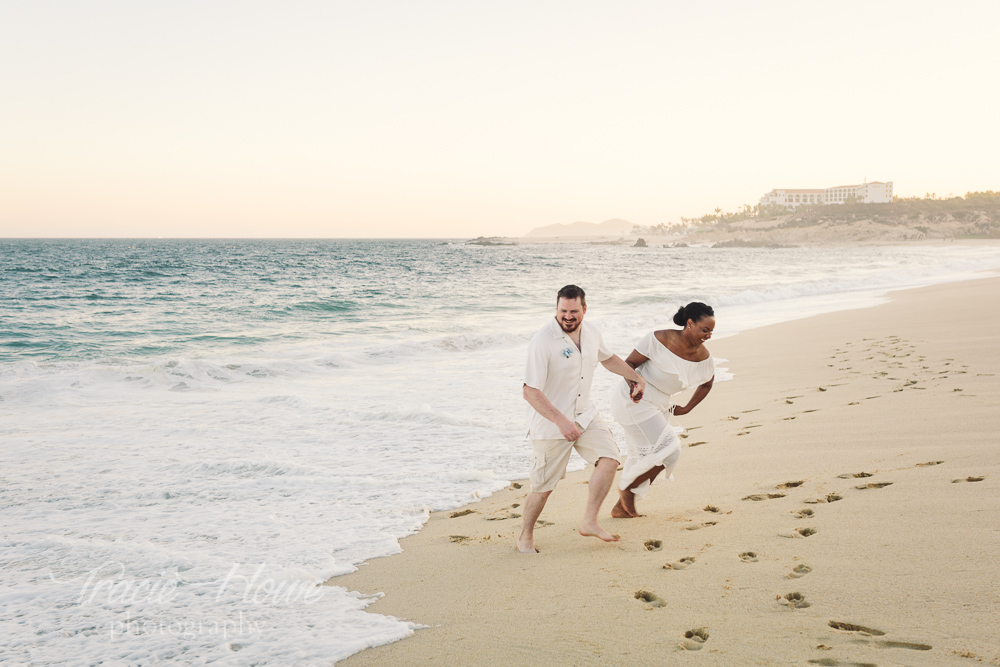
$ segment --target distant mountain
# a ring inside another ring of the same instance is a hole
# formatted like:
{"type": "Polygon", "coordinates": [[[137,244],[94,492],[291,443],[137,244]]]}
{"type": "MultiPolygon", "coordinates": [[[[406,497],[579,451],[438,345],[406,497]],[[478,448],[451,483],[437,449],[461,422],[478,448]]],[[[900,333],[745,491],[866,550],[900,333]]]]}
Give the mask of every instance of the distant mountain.
{"type": "Polygon", "coordinates": [[[565,237],[588,236],[617,236],[630,233],[634,227],[633,223],[620,219],[611,219],[600,223],[595,223],[579,221],[567,224],[555,224],[533,229],[527,233],[525,237],[565,237]]]}

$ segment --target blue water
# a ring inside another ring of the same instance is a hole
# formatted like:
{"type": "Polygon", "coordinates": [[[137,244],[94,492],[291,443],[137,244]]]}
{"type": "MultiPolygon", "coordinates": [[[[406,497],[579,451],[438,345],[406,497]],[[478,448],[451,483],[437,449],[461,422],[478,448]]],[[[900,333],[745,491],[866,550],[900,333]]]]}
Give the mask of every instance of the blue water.
{"type": "MultiPolygon", "coordinates": [[[[697,299],[717,307],[717,336],[818,313],[878,304],[888,290],[972,277],[976,271],[1000,270],[1000,249],[986,246],[764,249],[654,248],[544,244],[486,247],[430,240],[0,240],[0,574],[7,592],[0,616],[0,663],[69,664],[157,659],[239,665],[327,664],[354,652],[413,633],[409,624],[363,611],[366,600],[346,590],[315,585],[368,559],[397,552],[398,538],[419,529],[430,510],[453,507],[497,490],[529,469],[520,386],[526,341],[552,314],[555,290],[570,282],[588,289],[588,319],[601,327],[608,342],[621,356],[649,329],[665,327],[678,304],[697,299]],[[233,582],[262,566],[251,596],[233,582]],[[303,594],[280,600],[262,593],[280,585],[303,594]],[[173,595],[147,594],[169,583],[173,595]]],[[[604,372],[595,381],[594,400],[605,406],[612,379],[604,372]]]]}

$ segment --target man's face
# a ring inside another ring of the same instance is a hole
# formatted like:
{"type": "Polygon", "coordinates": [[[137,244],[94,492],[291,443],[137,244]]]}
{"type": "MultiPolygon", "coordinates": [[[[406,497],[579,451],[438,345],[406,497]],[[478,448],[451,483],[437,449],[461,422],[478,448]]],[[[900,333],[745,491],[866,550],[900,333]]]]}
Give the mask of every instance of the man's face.
{"type": "Polygon", "coordinates": [[[567,333],[572,333],[576,331],[582,322],[586,310],[586,306],[581,304],[580,298],[570,299],[564,298],[558,298],[557,307],[556,319],[563,331],[567,333]]]}

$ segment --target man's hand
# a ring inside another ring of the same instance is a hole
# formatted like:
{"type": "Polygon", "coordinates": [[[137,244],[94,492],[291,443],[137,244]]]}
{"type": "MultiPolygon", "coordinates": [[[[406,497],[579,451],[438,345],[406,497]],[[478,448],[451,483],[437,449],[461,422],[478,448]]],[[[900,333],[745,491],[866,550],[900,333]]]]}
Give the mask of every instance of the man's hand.
{"type": "Polygon", "coordinates": [[[672,414],[676,416],[680,416],[686,414],[690,412],[690,408],[686,406],[675,405],[672,410],[672,414]]]}
{"type": "Polygon", "coordinates": [[[571,442],[574,442],[581,437],[582,433],[576,425],[575,423],[564,417],[556,423],[565,439],[571,442]]]}
{"type": "Polygon", "coordinates": [[[635,403],[639,403],[643,396],[646,385],[645,380],[639,375],[638,381],[626,380],[630,388],[630,398],[635,403]]]}

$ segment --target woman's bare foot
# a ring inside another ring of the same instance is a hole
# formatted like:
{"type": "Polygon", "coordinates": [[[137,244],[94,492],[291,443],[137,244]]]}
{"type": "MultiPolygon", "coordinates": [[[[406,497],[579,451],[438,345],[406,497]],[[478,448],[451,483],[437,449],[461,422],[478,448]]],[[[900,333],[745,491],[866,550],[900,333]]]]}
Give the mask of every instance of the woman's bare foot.
{"type": "Polygon", "coordinates": [[[611,512],[611,516],[615,518],[636,518],[643,515],[630,513],[625,509],[621,500],[612,508],[611,512]]]}
{"type": "Polygon", "coordinates": [[[612,510],[612,516],[619,518],[636,518],[642,516],[635,506],[635,496],[631,490],[619,490],[620,498],[618,502],[612,510]],[[622,516],[615,513],[616,508],[622,516]]]}
{"type": "Polygon", "coordinates": [[[591,523],[587,522],[582,522],[578,527],[579,534],[583,536],[594,536],[606,542],[615,542],[620,540],[620,536],[608,532],[595,522],[591,523]]]}

